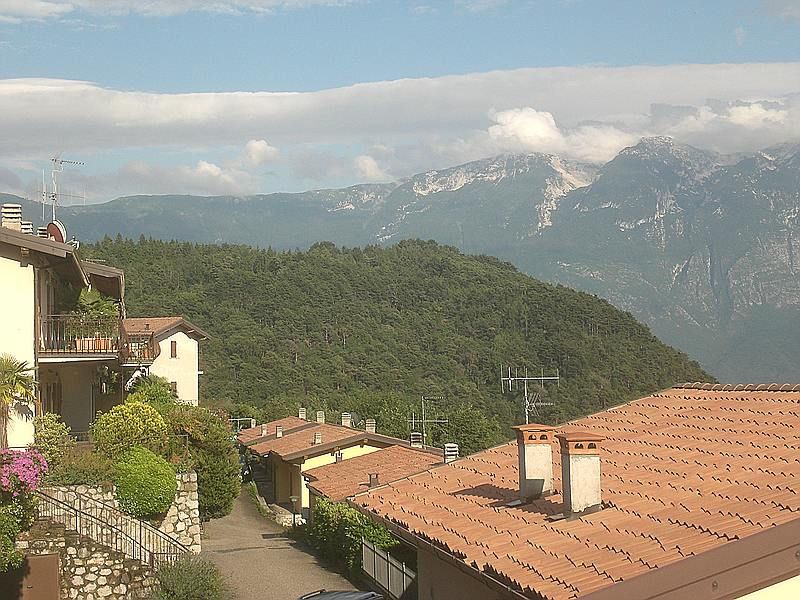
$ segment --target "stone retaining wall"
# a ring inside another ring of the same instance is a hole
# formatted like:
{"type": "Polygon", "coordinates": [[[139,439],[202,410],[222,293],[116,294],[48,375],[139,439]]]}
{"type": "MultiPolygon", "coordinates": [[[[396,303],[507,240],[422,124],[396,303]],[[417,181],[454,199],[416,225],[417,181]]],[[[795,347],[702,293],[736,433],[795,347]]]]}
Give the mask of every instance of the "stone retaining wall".
{"type": "Polygon", "coordinates": [[[112,550],[71,532],[66,532],[63,525],[51,522],[37,522],[31,530],[20,535],[16,546],[28,555],[59,554],[60,588],[60,600],[125,600],[145,597],[155,582],[153,575],[149,568],[137,561],[125,558],[123,554],[112,550]]]}
{"type": "MultiPolygon", "coordinates": [[[[201,528],[199,512],[199,501],[196,472],[177,474],[177,490],[176,497],[157,529],[175,538],[195,553],[199,553],[201,549],[201,528]]],[[[84,485],[43,488],[43,492],[72,506],[78,506],[80,496],[90,499],[81,508],[85,511],[102,517],[103,505],[107,505],[119,510],[113,486],[107,489],[84,485]]]]}

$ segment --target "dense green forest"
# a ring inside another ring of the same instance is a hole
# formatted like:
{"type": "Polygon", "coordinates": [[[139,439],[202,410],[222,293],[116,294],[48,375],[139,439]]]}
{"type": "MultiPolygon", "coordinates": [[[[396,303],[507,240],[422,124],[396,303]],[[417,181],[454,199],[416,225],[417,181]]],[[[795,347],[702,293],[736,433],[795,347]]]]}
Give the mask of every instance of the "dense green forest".
{"type": "Polygon", "coordinates": [[[563,422],[681,381],[711,380],[694,361],[662,343],[630,315],[593,296],[541,282],[517,272],[513,266],[485,256],[468,256],[433,242],[405,241],[393,247],[339,248],[323,242],[304,252],[278,252],[234,245],[202,245],[141,239],[137,242],[118,238],[82,247],[83,255],[125,270],[129,316],[183,314],[213,336],[203,344],[201,394],[204,402],[228,409],[232,414],[274,418],[295,414],[298,406],[332,413],[346,410],[377,419],[379,432],[407,437],[411,412],[418,412],[421,395],[440,397],[428,403],[428,416],[449,419],[449,424],[430,427],[431,442],[456,441],[466,453],[509,438],[511,425],[524,420],[520,395],[501,392],[499,373],[501,364],[561,375],[561,381],[540,391],[542,399],[554,405],[542,409],[541,421],[563,422]]]}

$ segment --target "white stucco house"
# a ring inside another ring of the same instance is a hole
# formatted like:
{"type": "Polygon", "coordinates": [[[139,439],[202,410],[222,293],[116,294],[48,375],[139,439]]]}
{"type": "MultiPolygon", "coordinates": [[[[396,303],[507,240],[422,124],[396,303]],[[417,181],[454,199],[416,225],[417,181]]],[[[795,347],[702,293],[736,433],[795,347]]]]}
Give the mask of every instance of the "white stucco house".
{"type": "MultiPolygon", "coordinates": [[[[85,435],[98,413],[124,401],[126,383],[135,372],[149,369],[173,382],[179,399],[196,404],[198,400],[198,341],[208,336],[181,317],[126,320],[124,271],[103,264],[81,260],[74,246],[21,231],[19,213],[16,219],[6,219],[5,212],[0,224],[0,354],[9,354],[35,368],[41,411],[58,413],[79,439],[85,435]],[[76,308],[76,296],[84,289],[94,289],[117,304],[115,314],[98,317],[81,314],[76,308]],[[122,325],[129,320],[128,330],[122,325]]],[[[7,435],[9,447],[22,448],[33,442],[33,420],[38,406],[18,404],[10,409],[7,435]]]]}
{"type": "Polygon", "coordinates": [[[149,373],[164,378],[169,381],[179,401],[197,405],[199,400],[199,377],[202,373],[199,368],[199,342],[208,339],[208,334],[181,316],[171,317],[129,318],[123,319],[123,328],[128,336],[143,336],[152,335],[156,346],[156,352],[153,360],[149,367],[149,373]]]}

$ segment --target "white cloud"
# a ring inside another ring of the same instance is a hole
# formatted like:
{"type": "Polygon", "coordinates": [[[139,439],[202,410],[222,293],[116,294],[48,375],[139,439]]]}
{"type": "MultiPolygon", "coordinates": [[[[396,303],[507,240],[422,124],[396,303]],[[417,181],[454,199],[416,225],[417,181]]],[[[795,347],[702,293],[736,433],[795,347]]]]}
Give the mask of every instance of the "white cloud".
{"type": "Polygon", "coordinates": [[[358,155],[353,161],[356,173],[360,180],[371,182],[384,182],[391,181],[393,178],[381,168],[373,157],[368,155],[358,155]]]}
{"type": "Polygon", "coordinates": [[[460,8],[467,10],[470,12],[481,12],[499,7],[508,4],[508,0],[455,0],[455,5],[460,8]]]}
{"type": "Polygon", "coordinates": [[[246,144],[241,157],[241,161],[247,165],[254,167],[276,160],[279,156],[279,150],[269,144],[264,139],[258,140],[250,140],[246,144]]]}
{"type": "Polygon", "coordinates": [[[207,12],[229,14],[262,14],[284,9],[297,9],[315,6],[341,6],[355,3],[359,0],[144,0],[0,0],[0,20],[13,23],[25,20],[38,20],[61,17],[68,14],[81,12],[102,16],[117,16],[131,14],[155,17],[172,16],[192,12],[207,12]]]}
{"type": "Polygon", "coordinates": [[[795,19],[800,20],[800,0],[762,0],[762,3],[769,13],[775,14],[787,20],[795,19]]]}

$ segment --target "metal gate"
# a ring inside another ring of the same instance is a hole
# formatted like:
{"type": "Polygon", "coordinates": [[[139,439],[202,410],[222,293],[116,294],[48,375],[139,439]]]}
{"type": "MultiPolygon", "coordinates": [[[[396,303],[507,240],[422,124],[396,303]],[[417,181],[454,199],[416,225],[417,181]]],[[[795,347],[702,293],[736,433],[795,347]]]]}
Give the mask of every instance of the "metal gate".
{"type": "Polygon", "coordinates": [[[22,566],[18,569],[0,573],[0,597],[4,600],[60,600],[59,554],[29,555],[22,566]]]}

